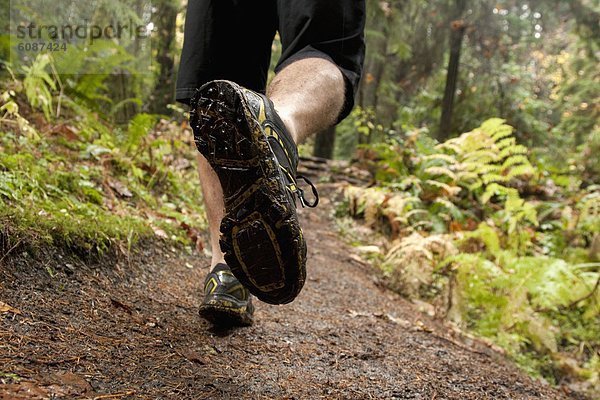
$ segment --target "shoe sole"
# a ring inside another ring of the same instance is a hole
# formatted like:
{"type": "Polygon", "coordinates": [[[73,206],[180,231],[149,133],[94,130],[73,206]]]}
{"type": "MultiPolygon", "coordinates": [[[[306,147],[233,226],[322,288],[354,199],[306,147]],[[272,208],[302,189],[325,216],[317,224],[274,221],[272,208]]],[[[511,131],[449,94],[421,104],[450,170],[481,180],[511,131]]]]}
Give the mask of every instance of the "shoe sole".
{"type": "Polygon", "coordinates": [[[227,81],[214,81],[202,86],[197,95],[197,105],[192,115],[191,122],[198,150],[208,161],[217,174],[223,188],[226,212],[221,224],[221,248],[225,255],[225,260],[238,280],[253,294],[262,301],[273,304],[284,304],[293,301],[300,291],[305,280],[306,245],[298,222],[294,203],[287,189],[277,160],[259,123],[252,114],[239,86],[227,81]]]}
{"type": "Polygon", "coordinates": [[[211,323],[215,326],[223,327],[244,326],[251,326],[253,323],[252,313],[248,311],[246,307],[241,307],[237,308],[224,304],[221,300],[216,299],[201,305],[199,311],[199,315],[211,323]]]}

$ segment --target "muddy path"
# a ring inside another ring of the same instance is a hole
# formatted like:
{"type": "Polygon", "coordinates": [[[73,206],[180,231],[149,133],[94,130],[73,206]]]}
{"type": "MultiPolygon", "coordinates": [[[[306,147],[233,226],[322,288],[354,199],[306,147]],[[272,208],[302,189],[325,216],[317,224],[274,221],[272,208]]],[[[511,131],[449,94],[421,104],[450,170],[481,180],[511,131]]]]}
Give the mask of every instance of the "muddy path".
{"type": "Polygon", "coordinates": [[[331,220],[331,203],[326,199],[317,211],[301,212],[309,247],[308,281],[303,292],[292,305],[276,307],[258,303],[255,327],[217,332],[197,316],[203,277],[208,271],[206,258],[186,256],[167,248],[148,248],[132,259],[91,266],[64,259],[31,262],[26,255],[2,261],[0,272],[0,399],[371,399],[556,399],[573,397],[531,379],[486,346],[460,337],[439,323],[418,312],[413,305],[377,285],[368,266],[354,260],[351,249],[339,239],[331,220]]]}

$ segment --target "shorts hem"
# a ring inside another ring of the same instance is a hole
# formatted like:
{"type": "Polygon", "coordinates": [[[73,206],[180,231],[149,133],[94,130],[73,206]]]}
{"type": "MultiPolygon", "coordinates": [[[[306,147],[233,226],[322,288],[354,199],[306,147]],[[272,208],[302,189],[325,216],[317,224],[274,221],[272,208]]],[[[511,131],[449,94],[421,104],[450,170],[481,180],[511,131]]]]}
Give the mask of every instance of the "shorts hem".
{"type": "Polygon", "coordinates": [[[191,100],[196,92],[197,88],[177,88],[176,91],[176,101],[183,104],[190,105],[191,100]]]}

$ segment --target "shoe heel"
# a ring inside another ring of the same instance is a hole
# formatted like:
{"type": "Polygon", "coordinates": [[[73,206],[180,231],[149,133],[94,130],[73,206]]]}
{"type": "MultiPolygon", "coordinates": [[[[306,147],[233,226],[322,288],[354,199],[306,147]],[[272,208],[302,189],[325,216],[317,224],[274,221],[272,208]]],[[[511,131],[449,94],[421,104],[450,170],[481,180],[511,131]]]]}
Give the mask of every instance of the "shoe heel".
{"type": "Polygon", "coordinates": [[[306,248],[300,227],[296,219],[292,217],[292,211],[283,204],[273,200],[273,195],[258,190],[247,203],[254,205],[253,212],[240,219],[231,215],[226,215],[221,224],[221,248],[225,255],[227,263],[236,277],[254,294],[261,300],[273,304],[284,304],[292,301],[300,291],[305,279],[306,248]]]}
{"type": "Polygon", "coordinates": [[[193,117],[191,123],[197,148],[205,157],[213,167],[240,168],[250,168],[256,166],[259,152],[254,138],[260,133],[260,128],[253,120],[242,117],[247,114],[241,99],[241,95],[233,85],[227,82],[215,81],[204,86],[198,91],[193,117]]]}

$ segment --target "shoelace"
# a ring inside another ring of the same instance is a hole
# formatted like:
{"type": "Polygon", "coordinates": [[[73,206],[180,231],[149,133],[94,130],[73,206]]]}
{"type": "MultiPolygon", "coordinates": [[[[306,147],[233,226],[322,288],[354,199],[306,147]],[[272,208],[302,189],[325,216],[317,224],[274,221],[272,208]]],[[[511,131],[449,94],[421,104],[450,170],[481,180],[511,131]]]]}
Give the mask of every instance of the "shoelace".
{"type": "Polygon", "coordinates": [[[319,197],[318,192],[315,186],[309,179],[302,175],[297,175],[296,180],[302,180],[311,187],[312,193],[314,197],[314,201],[311,203],[307,201],[304,195],[304,191],[296,184],[295,195],[298,197],[303,208],[307,207],[312,208],[316,208],[319,202],[319,197]]]}

